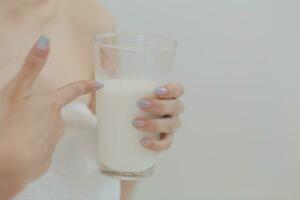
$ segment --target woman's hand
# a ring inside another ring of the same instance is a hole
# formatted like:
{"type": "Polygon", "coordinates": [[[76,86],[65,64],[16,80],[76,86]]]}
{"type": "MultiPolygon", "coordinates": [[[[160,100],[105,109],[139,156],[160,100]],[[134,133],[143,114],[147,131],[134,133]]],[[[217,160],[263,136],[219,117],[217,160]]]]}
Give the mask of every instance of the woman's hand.
{"type": "Polygon", "coordinates": [[[138,129],[146,131],[155,132],[161,133],[160,139],[156,139],[148,137],[142,139],[140,142],[142,145],[149,149],[157,151],[167,150],[171,146],[173,139],[175,131],[181,126],[180,120],[178,116],[184,109],[182,102],[178,98],[182,96],[184,92],[183,88],[180,84],[172,83],[157,88],[155,91],[156,98],[148,99],[150,98],[142,99],[137,103],[140,108],[144,111],[159,116],[156,118],[146,118],[138,117],[133,121],[133,125],[138,129]]]}
{"type": "MultiPolygon", "coordinates": [[[[41,37],[31,50],[18,74],[0,91],[0,186],[0,196],[5,199],[5,190],[8,194],[11,186],[15,190],[19,190],[29,182],[37,178],[46,172],[50,166],[52,154],[59,139],[63,133],[63,122],[60,113],[62,107],[79,96],[100,89],[102,85],[93,81],[82,81],[70,84],[57,90],[47,94],[29,95],[31,86],[45,64],[49,51],[49,40],[45,37],[41,37]],[[15,189],[17,185],[19,189],[15,189]]],[[[12,191],[9,193],[16,193],[12,191]]]]}

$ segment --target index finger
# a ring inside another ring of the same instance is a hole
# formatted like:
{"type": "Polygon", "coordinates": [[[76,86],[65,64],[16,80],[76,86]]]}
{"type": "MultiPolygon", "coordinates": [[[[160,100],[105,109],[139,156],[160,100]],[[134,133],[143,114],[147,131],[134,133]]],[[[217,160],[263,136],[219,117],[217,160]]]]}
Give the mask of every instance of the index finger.
{"type": "Polygon", "coordinates": [[[62,107],[67,104],[71,102],[76,99],[76,98],[85,94],[90,93],[102,88],[103,87],[103,83],[95,81],[87,80],[83,80],[85,81],[80,81],[72,83],[69,84],[63,87],[58,89],[51,94],[55,96],[55,99],[59,107],[62,107]]]}
{"type": "Polygon", "coordinates": [[[45,36],[41,36],[32,48],[26,58],[21,69],[18,73],[15,78],[15,87],[18,91],[23,93],[27,91],[31,86],[35,80],[36,78],[40,73],[47,59],[49,52],[49,39],[45,36]]]}

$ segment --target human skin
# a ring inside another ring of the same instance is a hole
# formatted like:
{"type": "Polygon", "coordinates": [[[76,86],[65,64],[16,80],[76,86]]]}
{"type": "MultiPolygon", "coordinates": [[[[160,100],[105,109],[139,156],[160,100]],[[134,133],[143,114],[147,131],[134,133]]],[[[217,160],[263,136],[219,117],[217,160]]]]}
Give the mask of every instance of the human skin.
{"type": "Polygon", "coordinates": [[[104,85],[94,81],[81,81],[73,83],[48,93],[37,94],[29,95],[30,91],[32,85],[44,66],[50,50],[48,40],[42,37],[34,46],[25,61],[17,75],[4,86],[0,92],[0,159],[1,163],[0,170],[0,191],[1,199],[10,199],[13,195],[21,190],[29,183],[39,177],[47,171],[51,163],[51,159],[57,143],[63,132],[64,127],[61,115],[61,110],[63,106],[80,96],[95,91],[104,85]]]}
{"type": "MultiPolygon", "coordinates": [[[[0,33],[0,88],[3,88],[15,75],[20,69],[21,64],[32,44],[41,35],[46,34],[51,40],[51,53],[43,70],[32,86],[29,94],[34,94],[47,93],[74,81],[93,79],[93,49],[92,45],[95,35],[102,32],[109,32],[113,31],[114,27],[113,19],[109,13],[102,8],[94,0],[63,0],[0,0],[0,26],[6,28],[1,28],[0,33]]],[[[154,140],[146,138],[141,141],[141,145],[152,150],[161,151],[168,149],[171,145],[174,137],[174,133],[180,126],[180,121],[178,115],[183,111],[183,106],[181,102],[178,98],[183,94],[183,88],[178,84],[172,83],[156,89],[156,98],[150,99],[144,99],[136,103],[143,111],[152,113],[163,116],[166,115],[172,116],[168,118],[146,119],[137,116],[132,123],[139,129],[147,131],[164,132],[160,140],[154,140]]],[[[122,182],[122,199],[129,199],[132,191],[136,183],[130,182],[122,182]]],[[[86,102],[92,110],[94,107],[94,95],[86,95],[77,100],[86,102]]]]}

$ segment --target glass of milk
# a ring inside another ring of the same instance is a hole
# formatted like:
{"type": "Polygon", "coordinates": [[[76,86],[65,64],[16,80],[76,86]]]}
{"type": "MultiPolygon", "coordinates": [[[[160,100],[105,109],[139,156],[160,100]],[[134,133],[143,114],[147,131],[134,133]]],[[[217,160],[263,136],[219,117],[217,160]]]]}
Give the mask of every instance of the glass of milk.
{"type": "Polygon", "coordinates": [[[154,92],[155,88],[166,82],[174,63],[177,45],[175,41],[163,37],[146,34],[119,33],[105,33],[97,36],[95,40],[95,68],[96,80],[104,82],[104,89],[96,93],[96,100],[98,124],[97,130],[98,138],[98,151],[97,153],[102,173],[123,180],[135,180],[152,175],[155,162],[156,153],[143,147],[138,141],[145,137],[160,137],[160,133],[151,133],[137,130],[131,123],[138,116],[154,117],[138,108],[137,104],[138,100],[148,97],[154,97],[154,92]]]}

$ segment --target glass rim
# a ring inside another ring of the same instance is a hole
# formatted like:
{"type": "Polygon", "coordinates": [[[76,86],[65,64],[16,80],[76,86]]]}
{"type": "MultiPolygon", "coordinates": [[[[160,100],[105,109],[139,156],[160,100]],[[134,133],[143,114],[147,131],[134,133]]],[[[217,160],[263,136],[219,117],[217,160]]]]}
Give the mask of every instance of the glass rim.
{"type": "Polygon", "coordinates": [[[177,42],[174,40],[161,36],[153,34],[146,33],[118,32],[106,32],[108,33],[103,33],[96,35],[95,39],[95,43],[100,45],[104,47],[116,49],[134,51],[166,51],[177,48],[177,42]],[[122,44],[108,44],[103,42],[104,37],[105,38],[117,36],[119,35],[124,35],[137,36],[150,37],[158,39],[166,42],[169,44],[163,45],[161,47],[145,46],[138,46],[122,44]]]}

